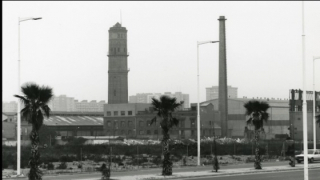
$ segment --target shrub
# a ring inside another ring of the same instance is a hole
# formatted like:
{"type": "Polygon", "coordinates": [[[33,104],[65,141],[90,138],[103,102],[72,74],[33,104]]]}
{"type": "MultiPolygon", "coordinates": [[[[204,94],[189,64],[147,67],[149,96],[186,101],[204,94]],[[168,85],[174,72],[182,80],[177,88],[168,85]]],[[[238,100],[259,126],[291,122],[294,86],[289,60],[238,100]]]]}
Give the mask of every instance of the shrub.
{"type": "Polygon", "coordinates": [[[49,164],[48,162],[47,169],[50,170],[54,170],[54,165],[50,162],[49,164]]]}
{"type": "Polygon", "coordinates": [[[58,169],[67,169],[67,165],[66,162],[62,162],[57,168],[58,169]]]}

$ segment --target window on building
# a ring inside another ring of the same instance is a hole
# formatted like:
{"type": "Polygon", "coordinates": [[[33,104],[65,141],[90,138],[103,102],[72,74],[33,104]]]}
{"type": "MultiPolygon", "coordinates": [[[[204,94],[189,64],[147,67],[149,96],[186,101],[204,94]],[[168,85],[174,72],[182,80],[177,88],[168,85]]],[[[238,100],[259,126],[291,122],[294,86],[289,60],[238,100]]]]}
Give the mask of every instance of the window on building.
{"type": "Polygon", "coordinates": [[[121,123],[121,127],[125,127],[125,122],[123,120],[121,123]]]}
{"type": "Polygon", "coordinates": [[[90,131],[77,131],[77,136],[90,136],[91,135],[90,131]]]}
{"type": "Polygon", "coordinates": [[[125,111],[121,111],[121,116],[125,116],[125,111]]]}
{"type": "Polygon", "coordinates": [[[158,135],[158,130],[154,130],[154,134],[157,135],[158,135]]]}
{"type": "Polygon", "coordinates": [[[191,136],[195,136],[195,131],[193,130],[191,130],[191,136]]]}
{"type": "Polygon", "coordinates": [[[147,130],[147,135],[151,135],[151,131],[149,130],[147,130]]]}
{"type": "Polygon", "coordinates": [[[101,130],[96,130],[93,132],[94,136],[104,136],[104,132],[101,130]]]}
{"type": "Polygon", "coordinates": [[[128,130],[128,135],[132,135],[132,130],[128,130]]]}
{"type": "Polygon", "coordinates": [[[111,116],[111,111],[107,111],[107,116],[111,116]]]}
{"type": "Polygon", "coordinates": [[[128,115],[132,115],[132,111],[128,111],[128,115]]]}
{"type": "Polygon", "coordinates": [[[111,127],[111,121],[107,121],[107,127],[111,127]]]}
{"type": "Polygon", "coordinates": [[[195,127],[195,120],[193,119],[191,119],[191,127],[195,127]]]}
{"type": "Polygon", "coordinates": [[[141,121],[140,120],[139,125],[140,127],[144,127],[144,124],[143,123],[145,122],[141,121]]]}
{"type": "Polygon", "coordinates": [[[133,126],[133,122],[131,121],[129,121],[128,124],[129,127],[132,127],[133,126]]]}
{"type": "Polygon", "coordinates": [[[121,130],[120,133],[120,135],[125,135],[125,130],[121,130]]]}
{"type": "Polygon", "coordinates": [[[114,130],[114,135],[119,135],[118,132],[118,130],[114,130]]]}
{"type": "Polygon", "coordinates": [[[114,116],[118,116],[118,111],[114,111],[114,116]]]}
{"type": "Polygon", "coordinates": [[[116,121],[114,121],[114,127],[118,128],[118,122],[116,121]]]}
{"type": "Polygon", "coordinates": [[[144,135],[144,131],[142,130],[140,130],[139,133],[140,135],[144,135]]]}
{"type": "Polygon", "coordinates": [[[184,127],[185,125],[185,123],[184,125],[185,121],[186,120],[182,119],[180,120],[179,121],[179,127],[184,127]]]}
{"type": "Polygon", "coordinates": [[[181,130],[180,133],[181,136],[184,136],[185,135],[184,130],[181,130]]]}

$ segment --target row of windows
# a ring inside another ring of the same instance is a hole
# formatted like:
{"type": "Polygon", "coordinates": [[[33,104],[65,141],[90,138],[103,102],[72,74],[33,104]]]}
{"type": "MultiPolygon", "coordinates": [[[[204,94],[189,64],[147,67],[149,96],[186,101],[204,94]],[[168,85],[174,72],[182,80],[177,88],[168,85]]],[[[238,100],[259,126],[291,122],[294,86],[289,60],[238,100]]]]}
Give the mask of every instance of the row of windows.
{"type": "Polygon", "coordinates": [[[104,136],[104,132],[102,130],[100,131],[92,131],[92,133],[91,135],[91,131],[79,131],[75,132],[75,135],[73,131],[57,131],[57,135],[62,136],[92,136],[90,135],[97,136],[104,136]]]}
{"type": "MultiPolygon", "coordinates": [[[[113,111],[113,116],[119,116],[119,111],[113,111]]],[[[126,115],[126,111],[120,111],[120,115],[123,116],[125,116],[126,115]]],[[[112,112],[111,111],[107,111],[107,116],[112,116],[112,112]]],[[[131,115],[132,115],[132,111],[127,111],[127,115],[131,115]]]]}
{"type": "MultiPolygon", "coordinates": [[[[107,121],[107,125],[108,127],[133,127],[133,121],[127,121],[127,124],[126,121],[111,121],[107,121]],[[113,122],[113,126],[112,126],[112,122],[113,122]]],[[[160,121],[157,121],[151,124],[151,120],[144,121],[140,120],[138,123],[139,127],[144,127],[148,126],[155,127],[160,125],[159,122],[160,121]]],[[[180,120],[178,126],[179,127],[185,127],[185,120],[180,120]]],[[[191,119],[190,122],[191,127],[196,127],[196,121],[193,119],[191,119]]],[[[112,116],[111,115],[111,112],[109,112],[110,115],[108,115],[108,113],[107,111],[107,116],[112,116]]],[[[209,121],[209,125],[211,125],[211,121],[209,121]]]]}
{"type": "MultiPolygon", "coordinates": [[[[113,47],[115,48],[110,48],[110,52],[115,52],[113,53],[120,52],[120,48],[118,47],[119,48],[113,47]]],[[[123,48],[123,52],[126,52],[126,48],[123,48]]]]}
{"type": "MultiPolygon", "coordinates": [[[[110,131],[106,131],[106,135],[110,135],[108,136],[115,135],[113,136],[122,135],[137,135],[135,130],[108,130],[110,131]]],[[[158,130],[139,130],[138,133],[138,135],[161,135],[160,131],[158,130]]],[[[183,136],[185,135],[185,131],[183,130],[178,130],[176,131],[171,131],[170,134],[173,135],[178,135],[183,136]]],[[[203,130],[201,133],[202,135],[209,136],[213,135],[213,131],[211,130],[203,130]]],[[[196,135],[196,131],[195,130],[191,130],[191,136],[195,136],[196,135]]],[[[215,132],[216,135],[220,135],[222,133],[220,132],[215,132]]]]}

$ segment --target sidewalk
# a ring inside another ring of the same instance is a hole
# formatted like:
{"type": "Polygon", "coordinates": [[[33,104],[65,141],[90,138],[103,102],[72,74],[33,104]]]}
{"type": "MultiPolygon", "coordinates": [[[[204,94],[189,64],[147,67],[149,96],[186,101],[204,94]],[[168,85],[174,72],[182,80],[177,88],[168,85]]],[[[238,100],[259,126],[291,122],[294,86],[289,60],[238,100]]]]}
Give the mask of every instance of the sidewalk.
{"type": "MultiPolygon", "coordinates": [[[[303,170],[304,167],[303,164],[296,164],[295,168],[290,166],[291,165],[274,166],[268,167],[263,167],[263,163],[262,166],[263,170],[257,170],[252,167],[251,168],[247,168],[225,169],[221,168],[223,169],[218,170],[218,172],[214,172],[211,170],[201,170],[185,172],[179,172],[175,173],[173,168],[173,175],[171,176],[162,176],[159,171],[159,173],[155,174],[137,175],[125,176],[111,176],[111,180],[149,180],[154,179],[152,180],[159,179],[178,179],[192,177],[196,177],[217,176],[224,176],[241,174],[245,174],[262,173],[273,172],[290,171],[303,170]]],[[[320,169],[320,163],[316,163],[318,164],[309,164],[309,168],[307,169],[320,169]]],[[[101,180],[101,178],[100,178],[94,177],[96,178],[89,178],[85,179],[81,178],[81,180],[101,180]]],[[[19,179],[23,177],[17,177],[11,176],[10,178],[2,177],[4,179],[19,179]]]]}
{"type": "MultiPolygon", "coordinates": [[[[263,167],[263,169],[261,170],[257,170],[253,168],[248,168],[228,169],[224,170],[222,169],[217,172],[207,171],[209,170],[203,171],[185,172],[175,173],[174,172],[172,176],[161,176],[160,173],[155,175],[153,174],[147,175],[143,175],[115,177],[111,178],[113,180],[140,180],[161,179],[175,179],[191,177],[195,177],[216,176],[223,176],[241,174],[259,173],[272,172],[288,171],[303,170],[303,164],[296,164],[295,168],[288,165],[284,166],[263,167]]],[[[312,169],[319,168],[320,170],[320,164],[309,164],[309,168],[307,169],[312,169]]],[[[91,180],[95,180],[97,179],[89,179],[91,180]]]]}

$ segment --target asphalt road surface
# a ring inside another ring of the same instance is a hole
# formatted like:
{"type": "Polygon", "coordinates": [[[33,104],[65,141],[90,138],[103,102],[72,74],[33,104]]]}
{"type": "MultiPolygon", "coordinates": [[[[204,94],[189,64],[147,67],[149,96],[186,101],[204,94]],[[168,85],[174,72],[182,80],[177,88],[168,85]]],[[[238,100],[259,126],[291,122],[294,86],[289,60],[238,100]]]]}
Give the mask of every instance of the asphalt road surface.
{"type": "MultiPolygon", "coordinates": [[[[303,170],[299,170],[300,171],[275,172],[261,173],[250,174],[240,175],[225,176],[215,177],[205,177],[187,178],[183,178],[180,180],[303,180],[304,178],[304,174],[303,170]]],[[[309,169],[309,180],[319,180],[320,178],[320,170],[318,169],[309,169]]]]}
{"type": "MultiPolygon", "coordinates": [[[[85,173],[69,174],[54,176],[43,176],[43,180],[67,180],[65,179],[72,180],[78,180],[91,178],[94,179],[101,178],[101,172],[97,172],[93,173],[85,173]]],[[[111,177],[127,176],[134,175],[158,174],[162,173],[160,168],[154,168],[152,169],[145,169],[132,171],[118,172],[111,172],[111,177]]],[[[208,170],[213,170],[212,166],[201,166],[199,167],[195,166],[191,166],[193,167],[173,168],[173,173],[178,172],[203,171],[208,170]]],[[[226,169],[247,168],[253,168],[253,163],[244,163],[246,164],[230,165],[224,165],[220,166],[220,169],[226,169]]],[[[266,162],[262,163],[262,167],[270,167],[275,166],[288,165],[288,161],[284,161],[280,162],[266,162]]],[[[19,178],[19,180],[23,180],[28,178],[19,178]]],[[[316,163],[320,163],[320,162],[316,162],[316,163]]],[[[301,180],[304,178],[300,179],[301,180]]],[[[285,179],[280,179],[283,180],[285,179]]]]}

